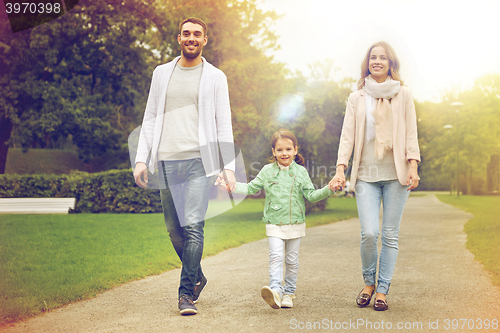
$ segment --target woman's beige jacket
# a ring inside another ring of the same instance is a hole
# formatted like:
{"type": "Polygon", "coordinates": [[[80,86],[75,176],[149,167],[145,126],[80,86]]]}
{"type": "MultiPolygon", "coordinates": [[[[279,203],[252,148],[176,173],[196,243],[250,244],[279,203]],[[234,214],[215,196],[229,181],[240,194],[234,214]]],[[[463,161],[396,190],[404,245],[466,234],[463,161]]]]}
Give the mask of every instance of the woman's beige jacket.
{"type": "MultiPolygon", "coordinates": [[[[393,119],[393,150],[395,163],[398,179],[402,185],[407,185],[407,179],[410,163],[408,161],[413,159],[420,162],[420,153],[418,143],[416,113],[412,93],[409,87],[405,86],[401,86],[400,92],[391,100],[392,113],[393,119]]],[[[337,166],[342,164],[347,167],[354,147],[353,164],[351,174],[351,187],[354,188],[357,177],[365,134],[366,117],[365,102],[365,90],[362,89],[350,94],[347,104],[338,153],[337,166]]]]}

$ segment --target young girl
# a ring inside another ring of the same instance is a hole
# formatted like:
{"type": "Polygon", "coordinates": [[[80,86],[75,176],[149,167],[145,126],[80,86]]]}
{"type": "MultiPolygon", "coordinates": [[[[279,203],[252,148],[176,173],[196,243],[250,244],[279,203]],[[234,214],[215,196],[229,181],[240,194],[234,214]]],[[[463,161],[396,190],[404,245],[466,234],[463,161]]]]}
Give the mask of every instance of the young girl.
{"type": "MultiPolygon", "coordinates": [[[[270,250],[269,270],[270,278],[270,285],[261,288],[261,296],[273,309],[293,307],[293,302],[299,265],[298,254],[301,237],[305,236],[305,207],[304,196],[313,203],[326,198],[333,193],[327,186],[321,189],[316,190],[304,166],[304,159],[298,152],[297,138],[289,131],[282,129],[273,134],[271,141],[273,157],[271,159],[272,163],[265,165],[253,181],[247,184],[243,183],[237,183],[234,192],[249,195],[254,194],[261,189],[265,189],[265,206],[263,220],[266,224],[266,233],[268,237],[270,250]],[[286,272],[283,286],[283,259],[286,263],[286,272]]],[[[220,183],[222,189],[228,190],[224,179],[218,179],[216,184],[220,183]]]]}

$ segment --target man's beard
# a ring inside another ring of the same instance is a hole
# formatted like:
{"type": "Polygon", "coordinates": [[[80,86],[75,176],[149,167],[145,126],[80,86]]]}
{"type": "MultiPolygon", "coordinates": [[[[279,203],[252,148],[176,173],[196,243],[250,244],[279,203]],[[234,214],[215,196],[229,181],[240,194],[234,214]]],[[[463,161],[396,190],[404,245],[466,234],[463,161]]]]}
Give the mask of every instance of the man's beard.
{"type": "Polygon", "coordinates": [[[203,48],[204,47],[197,48],[195,52],[194,53],[189,51],[190,50],[186,47],[188,46],[183,46],[181,49],[184,57],[189,59],[193,59],[197,58],[200,54],[203,48]]]}

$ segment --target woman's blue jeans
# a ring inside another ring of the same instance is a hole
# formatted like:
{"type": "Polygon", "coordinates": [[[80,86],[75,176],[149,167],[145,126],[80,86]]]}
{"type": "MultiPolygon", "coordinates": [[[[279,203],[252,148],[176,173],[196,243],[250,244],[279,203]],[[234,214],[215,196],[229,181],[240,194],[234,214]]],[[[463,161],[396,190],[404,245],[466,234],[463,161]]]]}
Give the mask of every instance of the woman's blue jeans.
{"type": "Polygon", "coordinates": [[[398,254],[398,242],[399,230],[403,212],[410,191],[397,180],[383,181],[375,182],[371,183],[358,180],[355,187],[358,212],[361,226],[361,243],[360,248],[362,263],[362,269],[365,285],[375,285],[378,255],[377,245],[378,237],[380,232],[379,221],[380,206],[382,201],[383,206],[382,235],[381,234],[382,244],[379,262],[379,271],[376,291],[387,295],[393,275],[398,254]]]}
{"type": "Polygon", "coordinates": [[[204,275],[200,264],[203,251],[204,239],[204,220],[208,206],[211,178],[206,176],[201,160],[200,158],[187,160],[173,161],[160,161],[161,176],[166,186],[160,190],[161,201],[166,225],[173,246],[182,263],[179,293],[179,297],[184,294],[192,296],[195,285],[204,275]]]}

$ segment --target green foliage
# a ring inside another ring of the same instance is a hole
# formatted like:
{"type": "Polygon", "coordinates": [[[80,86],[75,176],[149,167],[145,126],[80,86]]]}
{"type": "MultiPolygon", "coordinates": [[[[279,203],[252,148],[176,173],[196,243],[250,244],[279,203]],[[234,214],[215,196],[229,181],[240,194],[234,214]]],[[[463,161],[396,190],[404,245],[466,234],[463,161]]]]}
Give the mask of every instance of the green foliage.
{"type": "Polygon", "coordinates": [[[316,62],[310,65],[312,76],[308,79],[298,77],[296,81],[296,89],[304,96],[305,104],[305,113],[296,124],[292,124],[293,132],[297,137],[302,148],[301,152],[306,160],[311,161],[311,169],[313,160],[316,167],[316,172],[309,172],[313,174],[320,175],[329,181],[333,176],[331,167],[336,165],[338,147],[342,128],[347,98],[351,92],[352,78],[339,81],[335,79],[336,69],[332,60],[326,60],[322,62],[316,62]]]}
{"type": "Polygon", "coordinates": [[[25,152],[19,148],[10,148],[8,152],[5,174],[68,174],[73,170],[92,172],[101,172],[106,170],[130,168],[130,162],[128,152],[121,152],[111,153],[91,159],[88,163],[84,163],[78,156],[78,154],[72,151],[57,149],[30,149],[25,152]]]}
{"type": "Polygon", "coordinates": [[[285,76],[286,72],[282,64],[271,63],[267,57],[261,56],[257,57],[251,57],[241,60],[229,60],[220,67],[227,75],[231,102],[233,131],[236,145],[241,148],[247,170],[250,170],[251,164],[256,162],[258,171],[267,163],[267,159],[271,153],[271,148],[269,142],[271,136],[276,126],[276,121],[273,117],[272,111],[275,102],[290,89],[286,83],[285,76]]]}
{"type": "Polygon", "coordinates": [[[182,0],[169,0],[159,6],[159,13],[163,20],[163,29],[158,31],[152,41],[152,47],[160,51],[160,62],[165,62],[180,54],[180,47],[177,41],[180,23],[184,18],[197,17],[203,20],[208,25],[208,43],[203,51],[203,55],[206,59],[217,67],[221,67],[226,61],[239,60],[262,55],[265,50],[271,50],[277,47],[277,37],[270,29],[278,17],[273,11],[267,12],[257,8],[257,0],[223,0],[219,1],[201,0],[186,1],[182,0]]]}
{"type": "Polygon", "coordinates": [[[420,169],[421,184],[418,189],[427,190],[448,190],[452,187],[455,191],[457,187],[456,181],[457,149],[459,168],[460,191],[466,194],[484,194],[486,190],[486,169],[491,155],[500,153],[500,74],[488,74],[477,79],[473,88],[453,95],[447,95],[441,103],[416,103],[417,115],[419,120],[419,140],[423,162],[420,169]],[[458,113],[451,103],[458,100],[463,104],[458,113]],[[446,125],[453,126],[448,129],[442,128],[446,125]]]}
{"type": "Polygon", "coordinates": [[[305,200],[305,214],[308,215],[314,211],[316,211],[320,212],[325,210],[327,201],[328,200],[324,199],[314,203],[312,203],[307,200],[305,200]]]}
{"type": "MultiPolygon", "coordinates": [[[[304,102],[303,109],[303,114],[299,114],[296,118],[292,117],[277,122],[277,126],[286,128],[292,131],[298,139],[299,151],[305,159],[306,167],[315,185],[319,188],[326,186],[335,173],[337,154],[347,99],[351,91],[350,86],[353,81],[348,79],[340,82],[335,79],[336,69],[332,60],[326,60],[322,62],[316,62],[310,65],[311,77],[307,80],[300,72],[296,74],[293,80],[293,85],[297,95],[301,96],[304,102]]],[[[315,203],[306,202],[306,212],[319,211],[324,211],[326,200],[315,203]]],[[[294,107],[290,105],[274,112],[283,112],[294,107]]],[[[275,119],[281,119],[274,113],[275,119]]]]}
{"type": "MultiPolygon", "coordinates": [[[[0,282],[0,324],[24,319],[50,310],[71,302],[92,297],[99,293],[118,285],[150,275],[157,274],[180,266],[180,262],[169,241],[162,214],[79,214],[75,215],[3,215],[0,221],[0,282]]],[[[233,209],[206,221],[204,257],[216,254],[226,249],[264,238],[265,227],[261,220],[264,203],[262,199],[248,199],[233,209]]],[[[315,226],[356,216],[355,199],[329,198],[326,211],[309,215],[306,222],[308,226],[315,226]]]]}
{"type": "Polygon", "coordinates": [[[132,175],[132,170],[115,170],[98,173],[90,173],[75,171],[67,175],[4,175],[0,177],[0,197],[15,197],[19,198],[28,197],[69,197],[76,198],[74,213],[104,213],[108,212],[121,213],[149,213],[162,211],[158,190],[146,190],[137,186],[132,175]]]}
{"type": "Polygon", "coordinates": [[[23,152],[22,149],[15,149],[11,148],[8,152],[7,161],[5,172],[7,174],[69,174],[71,170],[78,170],[82,171],[86,170],[83,162],[79,159],[77,154],[71,151],[66,151],[54,149],[31,149],[27,152],[23,152]],[[57,164],[53,162],[57,160],[57,164]]]}
{"type": "Polygon", "coordinates": [[[60,18],[32,29],[14,34],[9,31],[8,20],[1,20],[0,33],[0,44],[5,46],[0,54],[1,89],[0,96],[0,121],[13,123],[13,137],[9,139],[10,129],[0,143],[0,170],[3,174],[5,140],[11,144],[14,140],[26,149],[33,146],[47,147],[54,141],[71,136],[71,142],[77,147],[80,157],[86,160],[113,151],[122,149],[120,142],[126,140],[128,133],[134,126],[137,116],[135,102],[144,100],[149,80],[147,60],[153,50],[147,50],[142,43],[146,41],[145,31],[151,26],[151,19],[156,16],[154,2],[130,1],[113,5],[102,2],[80,2],[79,6],[60,18]]]}
{"type": "Polygon", "coordinates": [[[467,234],[467,239],[466,246],[474,255],[476,259],[484,265],[485,269],[492,273],[493,281],[494,285],[500,286],[500,261],[499,257],[500,249],[500,242],[498,242],[498,236],[500,233],[500,221],[498,218],[500,203],[500,196],[463,196],[459,197],[446,195],[438,195],[439,200],[457,207],[473,214],[475,217],[466,223],[464,229],[467,234]]]}

